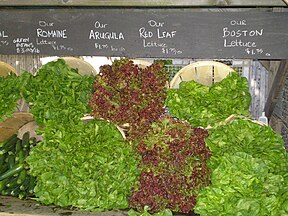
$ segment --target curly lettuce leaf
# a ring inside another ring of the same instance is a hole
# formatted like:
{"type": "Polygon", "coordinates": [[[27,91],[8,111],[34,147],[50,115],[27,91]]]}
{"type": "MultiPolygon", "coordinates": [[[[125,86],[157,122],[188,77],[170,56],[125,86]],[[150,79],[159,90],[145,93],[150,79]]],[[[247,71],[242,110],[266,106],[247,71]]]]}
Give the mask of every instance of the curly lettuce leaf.
{"type": "Polygon", "coordinates": [[[49,123],[46,128],[41,129],[45,140],[33,148],[27,159],[30,168],[31,174],[37,178],[37,182],[35,190],[36,199],[42,203],[47,204],[53,204],[61,206],[72,206],[87,210],[100,211],[114,209],[123,209],[128,208],[128,197],[131,193],[131,189],[138,178],[138,160],[136,159],[131,146],[126,143],[118,129],[112,124],[102,120],[96,120],[86,123],[80,121],[77,123],[70,121],[65,124],[49,123]]]}

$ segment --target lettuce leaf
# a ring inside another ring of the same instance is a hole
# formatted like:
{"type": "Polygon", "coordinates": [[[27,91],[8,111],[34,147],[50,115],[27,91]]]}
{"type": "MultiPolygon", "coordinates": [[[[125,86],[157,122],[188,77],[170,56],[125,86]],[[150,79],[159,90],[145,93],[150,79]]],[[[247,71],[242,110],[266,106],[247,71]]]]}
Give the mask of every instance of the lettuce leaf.
{"type": "Polygon", "coordinates": [[[245,215],[249,216],[258,215],[269,215],[273,216],[284,215],[288,213],[286,205],[287,205],[288,194],[287,191],[288,187],[287,177],[280,175],[269,173],[269,168],[262,159],[255,158],[248,154],[243,152],[239,152],[232,155],[226,153],[221,157],[219,165],[213,172],[211,177],[212,185],[203,189],[198,196],[196,205],[194,209],[196,213],[209,216],[220,215],[245,215]]]}
{"type": "Polygon", "coordinates": [[[21,75],[20,79],[23,86],[21,91],[25,101],[29,103],[30,111],[33,115],[38,125],[42,126],[46,124],[47,121],[55,121],[59,122],[74,118],[77,120],[85,114],[90,112],[88,104],[89,99],[92,93],[94,77],[92,76],[81,76],[78,72],[78,70],[68,66],[63,59],[59,59],[56,61],[50,62],[46,64],[38,70],[36,75],[32,77],[32,74],[25,72],[21,75]]]}
{"type": "Polygon", "coordinates": [[[20,93],[20,84],[18,81],[18,77],[14,74],[10,74],[5,77],[0,77],[0,90],[1,88],[0,95],[0,121],[4,121],[4,120],[9,117],[13,115],[11,114],[17,110],[17,103],[20,98],[21,98],[20,93]]]}
{"type": "Polygon", "coordinates": [[[168,95],[165,104],[169,109],[171,115],[180,119],[188,121],[192,126],[196,127],[203,126],[201,127],[213,126],[219,122],[224,120],[232,114],[238,114],[250,117],[249,108],[251,101],[251,96],[249,92],[249,86],[246,78],[240,76],[235,72],[233,72],[220,82],[216,83],[210,87],[198,83],[194,81],[182,81],[179,86],[179,89],[168,89],[168,95]]]}
{"type": "Polygon", "coordinates": [[[256,215],[283,216],[288,214],[287,202],[288,198],[288,155],[284,147],[284,143],[281,136],[273,131],[271,127],[267,126],[262,126],[250,120],[239,118],[220,126],[214,128],[209,131],[209,136],[205,141],[212,152],[212,157],[208,160],[208,165],[212,170],[211,181],[212,185],[205,188],[199,194],[195,208],[195,212],[200,214],[209,216],[216,215],[256,215]]]}
{"type": "Polygon", "coordinates": [[[37,178],[37,184],[35,188],[35,194],[38,201],[47,205],[52,204],[62,206],[72,206],[87,210],[100,211],[112,209],[123,209],[128,208],[128,197],[132,190],[131,190],[138,177],[138,161],[130,146],[125,141],[116,127],[112,124],[106,121],[100,120],[96,120],[86,123],[79,121],[77,124],[71,121],[66,124],[60,124],[48,125],[43,130],[44,141],[33,148],[27,159],[30,169],[31,174],[37,178]]]}
{"type": "Polygon", "coordinates": [[[211,168],[214,169],[219,165],[218,159],[222,157],[224,153],[228,153],[233,154],[237,152],[245,152],[251,155],[256,158],[262,159],[270,169],[269,171],[277,174],[282,173],[286,173],[288,170],[288,159],[287,153],[284,147],[284,142],[281,136],[274,131],[270,126],[263,126],[253,122],[252,121],[239,118],[236,118],[235,120],[222,126],[217,127],[210,130],[209,136],[205,141],[208,146],[212,152],[214,156],[209,163],[211,168]]]}

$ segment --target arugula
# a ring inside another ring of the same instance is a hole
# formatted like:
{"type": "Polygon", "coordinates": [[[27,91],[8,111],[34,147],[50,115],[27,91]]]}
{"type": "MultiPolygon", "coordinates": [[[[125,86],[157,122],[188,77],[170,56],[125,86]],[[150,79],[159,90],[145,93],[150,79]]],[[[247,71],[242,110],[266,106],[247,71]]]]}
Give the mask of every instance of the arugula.
{"type": "Polygon", "coordinates": [[[168,89],[168,95],[165,104],[169,109],[170,114],[182,120],[188,121],[192,126],[196,127],[203,126],[201,127],[213,126],[217,123],[224,120],[232,114],[240,114],[246,116],[250,116],[249,112],[249,108],[251,101],[251,96],[249,92],[249,86],[246,78],[240,76],[235,72],[231,72],[226,78],[210,87],[200,84],[193,80],[191,81],[182,81],[179,86],[179,89],[168,89]]]}
{"type": "Polygon", "coordinates": [[[1,88],[0,95],[0,121],[4,121],[4,120],[9,117],[13,115],[11,114],[17,110],[17,103],[18,101],[21,97],[19,87],[20,89],[20,84],[18,81],[18,77],[13,73],[8,75],[5,77],[1,77],[0,75],[0,90],[1,88]]]}
{"type": "Polygon", "coordinates": [[[138,177],[138,162],[130,146],[126,143],[118,129],[112,124],[103,120],[96,120],[86,123],[80,121],[77,123],[71,120],[66,122],[66,124],[53,124],[50,121],[47,127],[41,130],[45,140],[33,148],[27,159],[30,169],[31,174],[37,178],[37,183],[35,190],[36,200],[46,204],[55,204],[61,206],[72,206],[87,210],[96,211],[100,211],[112,209],[123,209],[128,208],[129,203],[127,197],[131,194],[131,189],[138,177]]]}

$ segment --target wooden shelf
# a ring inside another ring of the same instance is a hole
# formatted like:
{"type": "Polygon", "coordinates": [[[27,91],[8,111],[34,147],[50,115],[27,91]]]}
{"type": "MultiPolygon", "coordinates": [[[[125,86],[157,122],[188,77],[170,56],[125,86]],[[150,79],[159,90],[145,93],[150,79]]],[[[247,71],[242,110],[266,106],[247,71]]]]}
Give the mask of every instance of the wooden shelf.
{"type": "Polygon", "coordinates": [[[123,216],[127,215],[127,212],[123,211],[115,211],[95,212],[79,211],[79,210],[68,208],[61,208],[54,206],[49,206],[41,205],[37,202],[31,199],[23,200],[18,199],[18,198],[7,196],[1,196],[0,194],[0,215],[3,216],[60,216],[70,215],[77,216],[113,216],[123,216]]]}
{"type": "Polygon", "coordinates": [[[286,5],[283,0],[259,0],[255,1],[247,0],[190,0],[180,0],[176,1],[166,0],[76,0],[51,0],[47,1],[39,0],[29,0],[31,1],[23,0],[0,0],[0,6],[102,6],[106,7],[115,6],[153,7],[166,6],[177,7],[181,6],[192,7],[285,7],[286,5]]]}

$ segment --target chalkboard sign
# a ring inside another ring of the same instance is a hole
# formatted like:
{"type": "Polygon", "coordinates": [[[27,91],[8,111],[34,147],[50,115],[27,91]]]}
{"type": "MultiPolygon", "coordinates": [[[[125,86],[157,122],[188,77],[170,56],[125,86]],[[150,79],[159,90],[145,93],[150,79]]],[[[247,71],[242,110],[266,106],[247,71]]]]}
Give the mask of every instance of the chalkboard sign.
{"type": "Polygon", "coordinates": [[[288,59],[288,13],[258,12],[197,12],[187,9],[80,9],[69,10],[57,9],[44,10],[0,10],[0,54],[33,54],[66,56],[77,55],[102,56],[148,57],[191,58],[241,58],[264,59],[288,59]]]}

